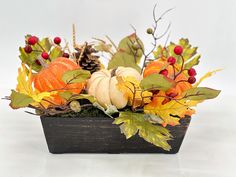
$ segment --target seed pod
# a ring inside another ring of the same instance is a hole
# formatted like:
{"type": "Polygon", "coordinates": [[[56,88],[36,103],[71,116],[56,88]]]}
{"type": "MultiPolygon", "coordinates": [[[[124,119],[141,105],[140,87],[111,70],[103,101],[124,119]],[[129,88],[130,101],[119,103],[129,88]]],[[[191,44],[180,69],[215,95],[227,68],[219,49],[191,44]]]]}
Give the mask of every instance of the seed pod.
{"type": "Polygon", "coordinates": [[[72,101],[72,103],[71,101],[69,105],[71,109],[72,110],[75,112],[80,112],[81,111],[81,107],[79,102],[77,101],[72,101]]]}
{"type": "Polygon", "coordinates": [[[153,34],[153,29],[152,28],[148,28],[146,32],[148,33],[146,34],[153,34]]]}

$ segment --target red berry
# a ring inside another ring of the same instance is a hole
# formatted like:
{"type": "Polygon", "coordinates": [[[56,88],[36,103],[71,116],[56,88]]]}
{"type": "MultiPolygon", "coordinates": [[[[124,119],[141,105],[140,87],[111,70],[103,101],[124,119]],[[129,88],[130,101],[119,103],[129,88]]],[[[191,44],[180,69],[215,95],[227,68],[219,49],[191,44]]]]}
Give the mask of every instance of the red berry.
{"type": "Polygon", "coordinates": [[[61,38],[59,37],[55,37],[54,39],[54,43],[59,45],[61,42],[61,38]]]}
{"type": "Polygon", "coordinates": [[[32,36],[28,38],[28,44],[30,45],[34,45],[38,42],[38,38],[36,36],[32,36]]]}
{"type": "Polygon", "coordinates": [[[194,84],[196,82],[196,78],[194,76],[190,76],[188,79],[188,81],[190,84],[194,84]]]}
{"type": "Polygon", "coordinates": [[[46,52],[42,52],[41,56],[42,56],[43,59],[48,59],[49,57],[48,53],[46,52]]]}
{"type": "Polygon", "coordinates": [[[167,61],[171,64],[169,65],[174,65],[176,63],[176,59],[173,57],[169,57],[167,61]]]}
{"type": "Polygon", "coordinates": [[[67,53],[63,53],[63,57],[68,58],[69,58],[69,54],[67,53]]]}
{"type": "Polygon", "coordinates": [[[181,55],[183,51],[183,48],[180,46],[176,46],[174,49],[174,53],[177,55],[181,55]]]}
{"type": "Polygon", "coordinates": [[[24,51],[29,54],[30,53],[32,52],[32,47],[28,45],[24,47],[24,51]]]}
{"type": "Polygon", "coordinates": [[[160,75],[161,74],[165,76],[169,75],[168,74],[168,70],[167,69],[163,69],[165,70],[160,71],[160,75]]]}
{"type": "Polygon", "coordinates": [[[40,61],[38,59],[34,62],[36,62],[36,64],[41,65],[40,61]]]}
{"type": "Polygon", "coordinates": [[[195,76],[197,74],[195,69],[194,68],[190,68],[188,71],[188,75],[191,76],[195,76]]]}

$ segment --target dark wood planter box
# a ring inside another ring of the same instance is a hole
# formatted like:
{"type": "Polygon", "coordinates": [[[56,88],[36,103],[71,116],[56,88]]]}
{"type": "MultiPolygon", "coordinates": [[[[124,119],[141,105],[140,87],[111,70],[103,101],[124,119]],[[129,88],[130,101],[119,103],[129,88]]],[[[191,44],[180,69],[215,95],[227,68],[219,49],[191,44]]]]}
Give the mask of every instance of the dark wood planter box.
{"type": "Polygon", "coordinates": [[[167,127],[175,138],[169,142],[172,148],[170,151],[166,151],[151,144],[142,139],[138,135],[131,138],[127,140],[123,134],[121,134],[119,126],[111,124],[114,120],[106,116],[100,117],[82,117],[74,118],[52,117],[47,117],[43,116],[41,120],[49,151],[54,154],[67,153],[161,153],[174,154],[178,152],[179,150],[190,122],[191,118],[187,117],[181,120],[181,125],[173,127],[167,127]]]}

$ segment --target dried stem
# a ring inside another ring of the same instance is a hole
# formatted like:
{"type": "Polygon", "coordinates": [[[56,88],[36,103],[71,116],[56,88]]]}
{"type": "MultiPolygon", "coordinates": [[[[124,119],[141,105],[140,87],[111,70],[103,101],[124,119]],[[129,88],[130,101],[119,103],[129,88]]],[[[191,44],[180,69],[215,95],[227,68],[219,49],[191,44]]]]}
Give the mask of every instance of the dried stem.
{"type": "Polygon", "coordinates": [[[76,33],[75,24],[73,24],[72,27],[72,36],[73,40],[72,38],[73,42],[73,47],[76,48],[76,33]]]}
{"type": "MultiPolygon", "coordinates": [[[[163,18],[167,13],[173,9],[173,8],[167,10],[162,14],[161,15],[158,19],[156,16],[156,9],[157,5],[156,3],[153,9],[153,17],[154,23],[152,36],[153,40],[153,48],[146,54],[139,41],[136,39],[141,49],[144,56],[144,59],[143,64],[141,70],[141,72],[142,74],[145,67],[148,57],[149,59],[150,54],[152,54],[156,48],[157,44],[157,41],[166,35],[170,28],[171,24],[169,24],[167,28],[163,34],[159,36],[156,36],[157,26],[158,22],[163,19],[163,18]]],[[[133,30],[134,29],[136,35],[136,29],[132,26],[133,30]]]]}
{"type": "Polygon", "coordinates": [[[77,62],[78,64],[81,59],[84,53],[85,49],[87,46],[87,42],[85,42],[83,46],[79,57],[76,62],[77,62]]]}

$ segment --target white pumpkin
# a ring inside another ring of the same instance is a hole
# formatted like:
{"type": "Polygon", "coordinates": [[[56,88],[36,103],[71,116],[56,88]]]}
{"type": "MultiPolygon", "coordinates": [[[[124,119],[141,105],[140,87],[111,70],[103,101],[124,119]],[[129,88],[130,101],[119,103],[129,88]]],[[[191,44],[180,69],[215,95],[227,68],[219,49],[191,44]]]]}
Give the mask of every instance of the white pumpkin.
{"type": "Polygon", "coordinates": [[[118,82],[116,78],[116,76],[123,76],[121,77],[131,76],[138,80],[139,82],[142,78],[142,77],[138,71],[130,67],[118,67],[115,71],[111,70],[106,70],[104,69],[93,73],[91,77],[88,82],[87,87],[88,94],[94,96],[97,100],[98,103],[105,108],[106,108],[110,105],[114,105],[117,109],[121,109],[125,107],[127,105],[128,101],[127,99],[121,91],[116,86],[118,82]]]}

